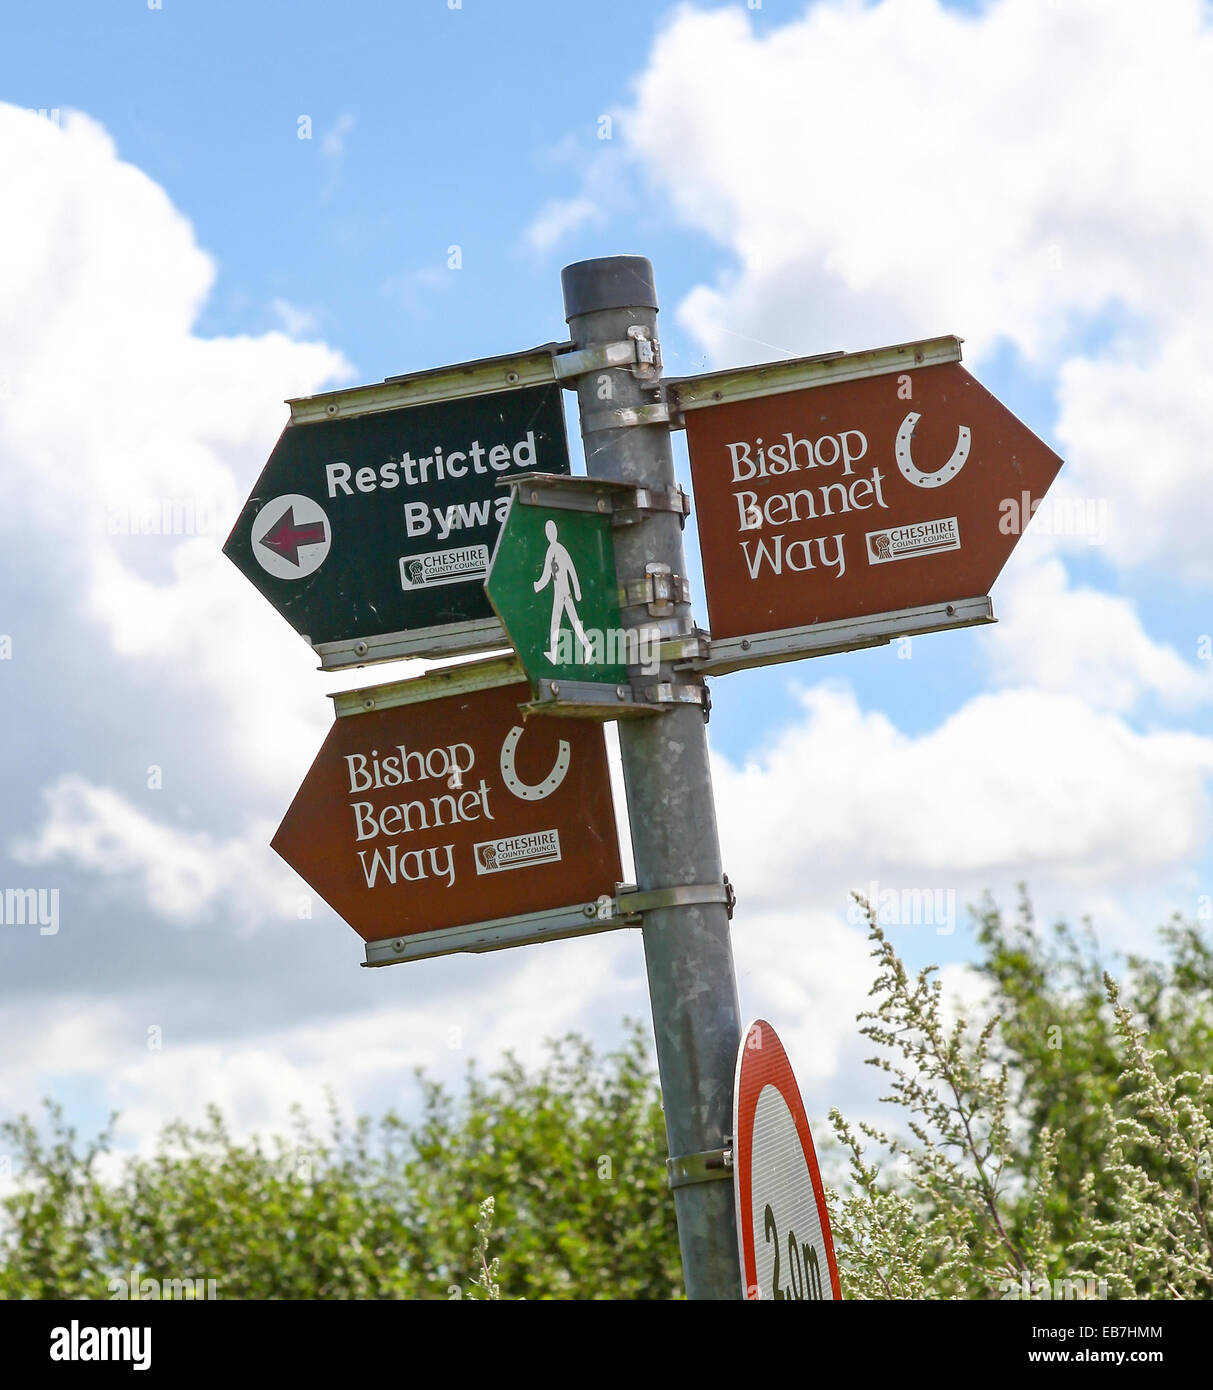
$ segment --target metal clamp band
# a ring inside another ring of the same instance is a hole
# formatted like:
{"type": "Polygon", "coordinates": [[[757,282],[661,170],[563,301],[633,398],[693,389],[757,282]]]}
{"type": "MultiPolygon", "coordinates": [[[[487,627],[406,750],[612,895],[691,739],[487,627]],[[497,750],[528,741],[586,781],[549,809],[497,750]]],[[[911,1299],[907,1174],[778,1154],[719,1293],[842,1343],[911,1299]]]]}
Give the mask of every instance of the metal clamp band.
{"type": "Polygon", "coordinates": [[[672,613],[675,605],[690,603],[691,592],[688,580],[683,576],[672,573],[668,565],[651,562],[646,566],[646,573],[641,577],[625,581],[620,587],[619,598],[621,608],[646,606],[652,616],[662,616],[672,613]]]}
{"type": "Polygon", "coordinates": [[[666,403],[660,401],[645,405],[625,406],[583,413],[581,420],[583,434],[609,429],[648,425],[669,424],[670,416],[666,403]]]}
{"type": "Polygon", "coordinates": [[[690,497],[678,484],[669,490],[660,490],[631,483],[573,475],[537,473],[498,479],[496,486],[511,489],[521,504],[610,516],[613,524],[624,525],[642,520],[645,514],[653,512],[671,512],[683,519],[690,513],[690,497]]]}
{"type": "Polygon", "coordinates": [[[641,689],[642,699],[651,704],[693,704],[704,706],[711,702],[705,685],[679,684],[671,682],[660,682],[641,689]]]}
{"type": "Polygon", "coordinates": [[[619,367],[630,367],[650,364],[652,356],[650,345],[646,342],[647,355],[642,358],[636,339],[621,342],[605,343],[578,350],[560,353],[553,356],[553,369],[556,377],[560,382],[571,381],[579,376],[619,367]]]}
{"type": "Polygon", "coordinates": [[[703,905],[716,903],[725,905],[727,913],[731,919],[736,898],[733,888],[726,874],[720,883],[708,884],[676,885],[668,888],[642,891],[625,885],[617,889],[616,902],[621,915],[630,916],[669,907],[703,905]]]}
{"type": "Polygon", "coordinates": [[[611,521],[617,526],[631,524],[644,520],[645,514],[656,511],[665,511],[675,513],[683,524],[690,513],[690,497],[680,486],[676,485],[670,490],[659,490],[637,486],[634,491],[634,502],[625,501],[622,497],[616,496],[611,521]]]}
{"type": "Polygon", "coordinates": [[[716,1149],[668,1158],[667,1165],[669,1187],[673,1189],[701,1182],[733,1179],[733,1152],[731,1147],[716,1149]]]}

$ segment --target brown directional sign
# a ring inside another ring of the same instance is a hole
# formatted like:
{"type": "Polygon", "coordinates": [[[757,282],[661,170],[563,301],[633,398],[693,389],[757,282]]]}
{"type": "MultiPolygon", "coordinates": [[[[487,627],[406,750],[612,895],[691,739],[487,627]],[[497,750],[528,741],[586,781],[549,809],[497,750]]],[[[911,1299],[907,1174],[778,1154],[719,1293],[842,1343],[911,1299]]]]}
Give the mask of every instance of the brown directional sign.
{"type": "Polygon", "coordinates": [[[684,411],[710,623],[713,641],[855,619],[986,595],[1062,461],[958,364],[959,340],[942,339],[918,346],[934,353],[895,348],[812,363],[802,377],[822,383],[789,389],[795,378],[787,363],[752,369],[724,375],[714,391],[712,376],[675,383],[671,394],[684,411]],[[760,394],[765,370],[776,394],[760,394]]]}
{"type": "Polygon", "coordinates": [[[518,663],[509,659],[445,669],[422,678],[336,697],[339,715],[272,842],[273,847],[368,943],[590,903],[615,892],[622,874],[603,732],[598,724],[539,717],[522,718],[518,707],[532,695],[518,663]]]}

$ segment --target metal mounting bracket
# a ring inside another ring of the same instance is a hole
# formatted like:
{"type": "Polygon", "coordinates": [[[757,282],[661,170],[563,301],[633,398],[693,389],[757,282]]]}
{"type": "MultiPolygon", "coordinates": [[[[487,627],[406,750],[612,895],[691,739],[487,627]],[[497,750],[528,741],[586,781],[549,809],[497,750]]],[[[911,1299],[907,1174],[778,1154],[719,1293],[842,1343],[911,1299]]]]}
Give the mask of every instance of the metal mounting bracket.
{"type": "Polygon", "coordinates": [[[557,381],[575,388],[576,378],[596,372],[624,367],[629,368],[638,379],[648,380],[659,374],[661,367],[660,343],[650,338],[648,329],[639,325],[629,327],[627,340],[596,345],[577,350],[557,352],[553,356],[553,368],[557,381]]]}
{"type": "Polygon", "coordinates": [[[702,1182],[732,1179],[734,1174],[733,1161],[733,1150],[730,1141],[724,1147],[668,1158],[667,1165],[669,1187],[673,1189],[702,1182]]]}
{"type": "Polygon", "coordinates": [[[583,435],[603,430],[670,423],[670,413],[667,405],[663,400],[648,404],[617,407],[583,413],[581,419],[583,435]]]}
{"type": "Polygon", "coordinates": [[[710,634],[692,624],[687,625],[685,630],[666,636],[662,642],[659,651],[660,662],[686,663],[707,657],[710,650],[710,634]]]}
{"type": "Polygon", "coordinates": [[[711,702],[706,686],[693,684],[681,684],[670,682],[660,682],[653,685],[642,688],[641,693],[644,700],[652,705],[695,704],[707,708],[711,702]]]}
{"type": "Polygon", "coordinates": [[[660,374],[662,365],[660,342],[652,336],[649,328],[642,325],[631,325],[627,330],[628,338],[635,344],[635,364],[632,368],[633,376],[643,380],[652,379],[660,374]]]}
{"type": "Polygon", "coordinates": [[[637,716],[649,716],[661,713],[660,706],[639,697],[632,685],[626,682],[617,685],[595,682],[540,678],[535,684],[535,699],[520,707],[526,713],[608,720],[637,716]]]}
{"type": "Polygon", "coordinates": [[[669,565],[651,561],[646,566],[646,572],[642,578],[626,581],[620,587],[620,607],[633,607],[646,606],[651,616],[660,617],[671,615],[676,605],[689,603],[691,599],[690,585],[685,577],[673,574],[669,565]]]}
{"type": "Polygon", "coordinates": [[[723,875],[721,883],[680,885],[662,889],[641,891],[630,885],[618,885],[615,901],[619,915],[625,919],[663,908],[717,903],[725,905],[728,918],[732,918],[736,896],[728,875],[723,875]]]}
{"type": "Polygon", "coordinates": [[[706,685],[661,681],[645,686],[634,686],[628,683],[612,684],[541,678],[535,682],[535,698],[520,707],[524,713],[578,717],[605,720],[661,714],[663,707],[680,704],[695,704],[710,709],[710,698],[706,685]]]}
{"type": "Polygon", "coordinates": [[[626,482],[559,474],[536,473],[529,475],[499,479],[496,486],[513,488],[521,503],[561,510],[580,511],[610,516],[613,526],[627,525],[643,520],[646,514],[654,512],[674,512],[684,522],[690,511],[690,498],[679,485],[666,492],[626,482]]]}
{"type": "Polygon", "coordinates": [[[671,512],[677,515],[683,527],[690,512],[690,497],[680,486],[676,485],[668,491],[636,486],[632,488],[636,500],[631,506],[621,494],[617,499],[612,514],[612,521],[615,526],[629,525],[644,520],[647,513],[656,512],[671,512]]]}
{"type": "Polygon", "coordinates": [[[995,622],[990,598],[986,596],[937,603],[854,618],[756,634],[752,636],[708,640],[708,654],[675,667],[707,675],[719,675],[751,667],[881,645],[905,637],[995,622]]]}

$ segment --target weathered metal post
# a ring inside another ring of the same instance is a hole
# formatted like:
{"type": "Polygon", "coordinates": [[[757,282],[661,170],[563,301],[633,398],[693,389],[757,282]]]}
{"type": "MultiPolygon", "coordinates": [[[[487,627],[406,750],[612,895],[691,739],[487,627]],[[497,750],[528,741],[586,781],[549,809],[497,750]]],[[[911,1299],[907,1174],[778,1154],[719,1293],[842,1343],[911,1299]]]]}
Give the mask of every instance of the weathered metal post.
{"type": "MultiPolygon", "coordinates": [[[[686,1291],[690,1299],[735,1299],[741,1296],[732,1181],[718,1158],[731,1125],[733,1080],[741,1028],[727,910],[723,901],[677,901],[697,895],[672,892],[667,905],[646,911],[643,935],[686,1291]]],[[[645,684],[668,683],[687,698],[658,715],[620,720],[619,729],[638,886],[642,892],[722,883],[722,871],[706,737],[703,679],[673,671],[667,662],[659,674],[630,673],[645,684]]],[[[577,387],[588,475],[668,492],[676,485],[658,361],[646,377],[626,365],[581,376],[577,387]]],[[[577,262],[562,271],[566,317],[577,350],[639,338],[656,344],[657,303],[650,261],[636,255],[577,262]]],[[[633,587],[622,617],[629,627],[660,625],[669,639],[692,632],[690,602],[678,580],[686,571],[679,514],[653,510],[643,521],[616,529],[615,545],[619,582],[633,587]],[[654,565],[672,600],[635,602],[654,565]]]]}

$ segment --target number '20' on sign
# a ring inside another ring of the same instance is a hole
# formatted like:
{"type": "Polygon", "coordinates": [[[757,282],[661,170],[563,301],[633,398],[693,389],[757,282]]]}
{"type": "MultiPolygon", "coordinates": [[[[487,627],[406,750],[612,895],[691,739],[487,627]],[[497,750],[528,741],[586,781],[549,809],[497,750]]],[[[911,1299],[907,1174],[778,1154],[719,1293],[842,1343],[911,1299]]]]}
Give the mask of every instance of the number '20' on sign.
{"type": "Polygon", "coordinates": [[[773,1209],[768,1203],[764,1210],[764,1233],[767,1244],[774,1246],[773,1296],[775,1300],[794,1300],[801,1301],[825,1299],[818,1255],[811,1243],[798,1241],[794,1231],[788,1230],[785,1243],[781,1238],[773,1209]],[[788,1287],[781,1287],[781,1254],[786,1243],[788,1287]]]}

